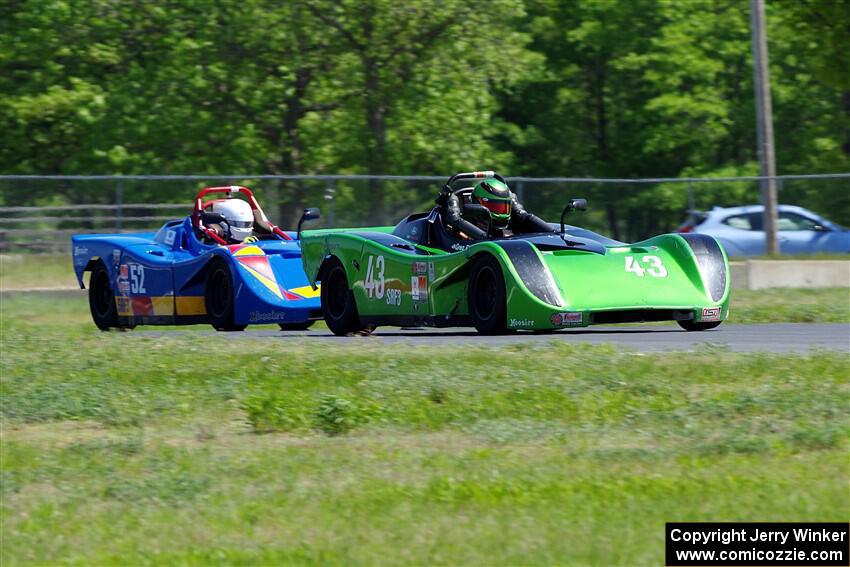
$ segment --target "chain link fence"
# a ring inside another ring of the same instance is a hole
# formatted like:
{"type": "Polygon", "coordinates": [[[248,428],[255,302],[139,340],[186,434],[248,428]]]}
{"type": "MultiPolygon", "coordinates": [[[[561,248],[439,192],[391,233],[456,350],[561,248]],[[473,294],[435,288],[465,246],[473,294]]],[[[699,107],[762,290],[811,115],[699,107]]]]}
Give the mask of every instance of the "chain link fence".
{"type": "MultiPolygon", "coordinates": [[[[318,206],[323,218],[309,228],[393,225],[409,213],[429,210],[447,177],[439,176],[357,176],[353,175],[293,176],[252,175],[218,176],[38,176],[0,176],[0,252],[60,252],[68,250],[72,233],[122,233],[155,230],[166,221],[190,215],[197,191],[205,186],[238,184],[250,187],[271,220],[285,229],[294,228],[303,207],[318,206]]],[[[627,179],[542,178],[516,177],[507,180],[526,208],[549,221],[557,221],[563,206],[571,197],[586,197],[590,209],[568,221],[626,242],[673,230],[687,218],[689,210],[705,210],[715,206],[732,206],[759,203],[761,177],[627,179]]],[[[823,175],[778,176],[779,203],[805,206],[841,224],[850,224],[850,173],[823,175]]]]}

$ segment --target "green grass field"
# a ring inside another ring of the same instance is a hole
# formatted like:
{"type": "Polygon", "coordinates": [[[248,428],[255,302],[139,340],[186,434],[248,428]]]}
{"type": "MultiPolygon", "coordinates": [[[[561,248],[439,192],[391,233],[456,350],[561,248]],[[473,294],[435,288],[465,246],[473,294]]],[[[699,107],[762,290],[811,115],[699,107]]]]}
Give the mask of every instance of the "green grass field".
{"type": "Polygon", "coordinates": [[[29,294],[0,295],[1,476],[0,564],[23,564],[543,564],[662,565],[665,521],[847,521],[850,373],[846,353],[814,352],[804,355],[739,354],[711,346],[697,352],[644,355],[601,346],[576,347],[560,342],[489,348],[485,344],[447,349],[379,345],[370,338],[348,338],[320,351],[306,339],[231,339],[232,335],[101,333],[90,322],[84,295],[68,299],[29,294]]]}

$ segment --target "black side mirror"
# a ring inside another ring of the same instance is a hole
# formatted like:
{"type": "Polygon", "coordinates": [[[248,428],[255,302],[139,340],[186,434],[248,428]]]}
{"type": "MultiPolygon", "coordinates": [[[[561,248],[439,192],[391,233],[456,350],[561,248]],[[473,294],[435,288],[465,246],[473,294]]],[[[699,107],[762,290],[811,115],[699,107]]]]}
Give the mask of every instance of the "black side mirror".
{"type": "Polygon", "coordinates": [[[583,211],[587,209],[587,200],[582,198],[575,198],[569,200],[567,204],[563,210],[560,219],[560,233],[563,234],[564,232],[564,218],[567,213],[573,211],[578,210],[583,211]]]}
{"type": "Polygon", "coordinates": [[[297,238],[299,241],[302,229],[302,225],[305,221],[309,221],[316,220],[320,218],[320,212],[319,208],[312,207],[314,208],[305,208],[298,222],[297,227],[297,238]]]}

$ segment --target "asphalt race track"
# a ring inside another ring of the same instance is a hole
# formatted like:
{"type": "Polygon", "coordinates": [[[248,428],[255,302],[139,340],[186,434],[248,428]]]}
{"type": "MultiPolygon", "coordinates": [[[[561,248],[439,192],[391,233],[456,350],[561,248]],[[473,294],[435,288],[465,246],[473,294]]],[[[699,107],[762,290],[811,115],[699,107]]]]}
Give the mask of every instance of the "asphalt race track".
{"type": "MultiPolygon", "coordinates": [[[[609,344],[641,352],[686,351],[715,346],[738,352],[753,352],[757,351],[798,353],[821,349],[850,352],[850,325],[838,323],[830,324],[812,323],[734,324],[723,324],[713,330],[698,332],[687,332],[671,324],[599,326],[545,333],[518,332],[507,336],[482,337],[472,328],[435,329],[431,328],[401,329],[394,327],[381,327],[373,335],[365,337],[336,337],[326,329],[281,332],[266,326],[260,329],[249,327],[245,332],[227,333],[214,332],[208,325],[193,326],[191,330],[159,330],[154,326],[139,326],[129,334],[141,336],[173,336],[177,334],[190,334],[197,337],[216,336],[231,340],[264,338],[273,339],[294,339],[309,342],[313,341],[325,347],[334,344],[363,344],[435,345],[440,346],[463,343],[492,345],[557,341],[593,344],[609,344]]],[[[77,289],[47,289],[51,297],[80,298],[84,292],[77,289]]],[[[0,297],[9,292],[14,293],[22,290],[0,290],[0,297]]]]}
{"type": "MultiPolygon", "coordinates": [[[[559,342],[599,344],[612,344],[618,347],[644,352],[674,351],[688,351],[709,346],[721,347],[738,352],[804,352],[814,349],[824,349],[850,352],[850,324],[728,324],[709,331],[687,332],[674,325],[620,326],[605,326],[566,330],[549,333],[518,332],[507,336],[483,337],[470,328],[434,329],[430,328],[402,329],[391,327],[381,327],[371,336],[337,337],[325,329],[305,331],[285,332],[268,329],[253,330],[249,327],[245,332],[218,333],[214,331],[184,331],[196,336],[220,336],[232,340],[265,338],[272,339],[296,339],[327,348],[332,344],[360,344],[366,347],[370,344],[433,345],[438,346],[463,343],[492,345],[524,343],[559,342]]],[[[139,327],[132,333],[148,336],[172,335],[183,331],[157,331],[155,327],[139,327]]]]}

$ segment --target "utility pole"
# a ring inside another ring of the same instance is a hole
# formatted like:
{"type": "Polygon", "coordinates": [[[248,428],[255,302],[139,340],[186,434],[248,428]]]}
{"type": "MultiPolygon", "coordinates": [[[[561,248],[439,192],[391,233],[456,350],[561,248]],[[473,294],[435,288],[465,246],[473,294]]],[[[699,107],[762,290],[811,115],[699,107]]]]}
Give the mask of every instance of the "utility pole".
{"type": "Polygon", "coordinates": [[[776,172],[769,73],[765,7],[765,0],[751,0],[751,26],[754,67],[754,79],[757,120],[757,136],[760,176],[768,178],[760,180],[761,200],[764,206],[763,227],[766,237],[766,254],[779,254],[779,246],[776,229],[777,225],[777,205],[776,172]]]}

